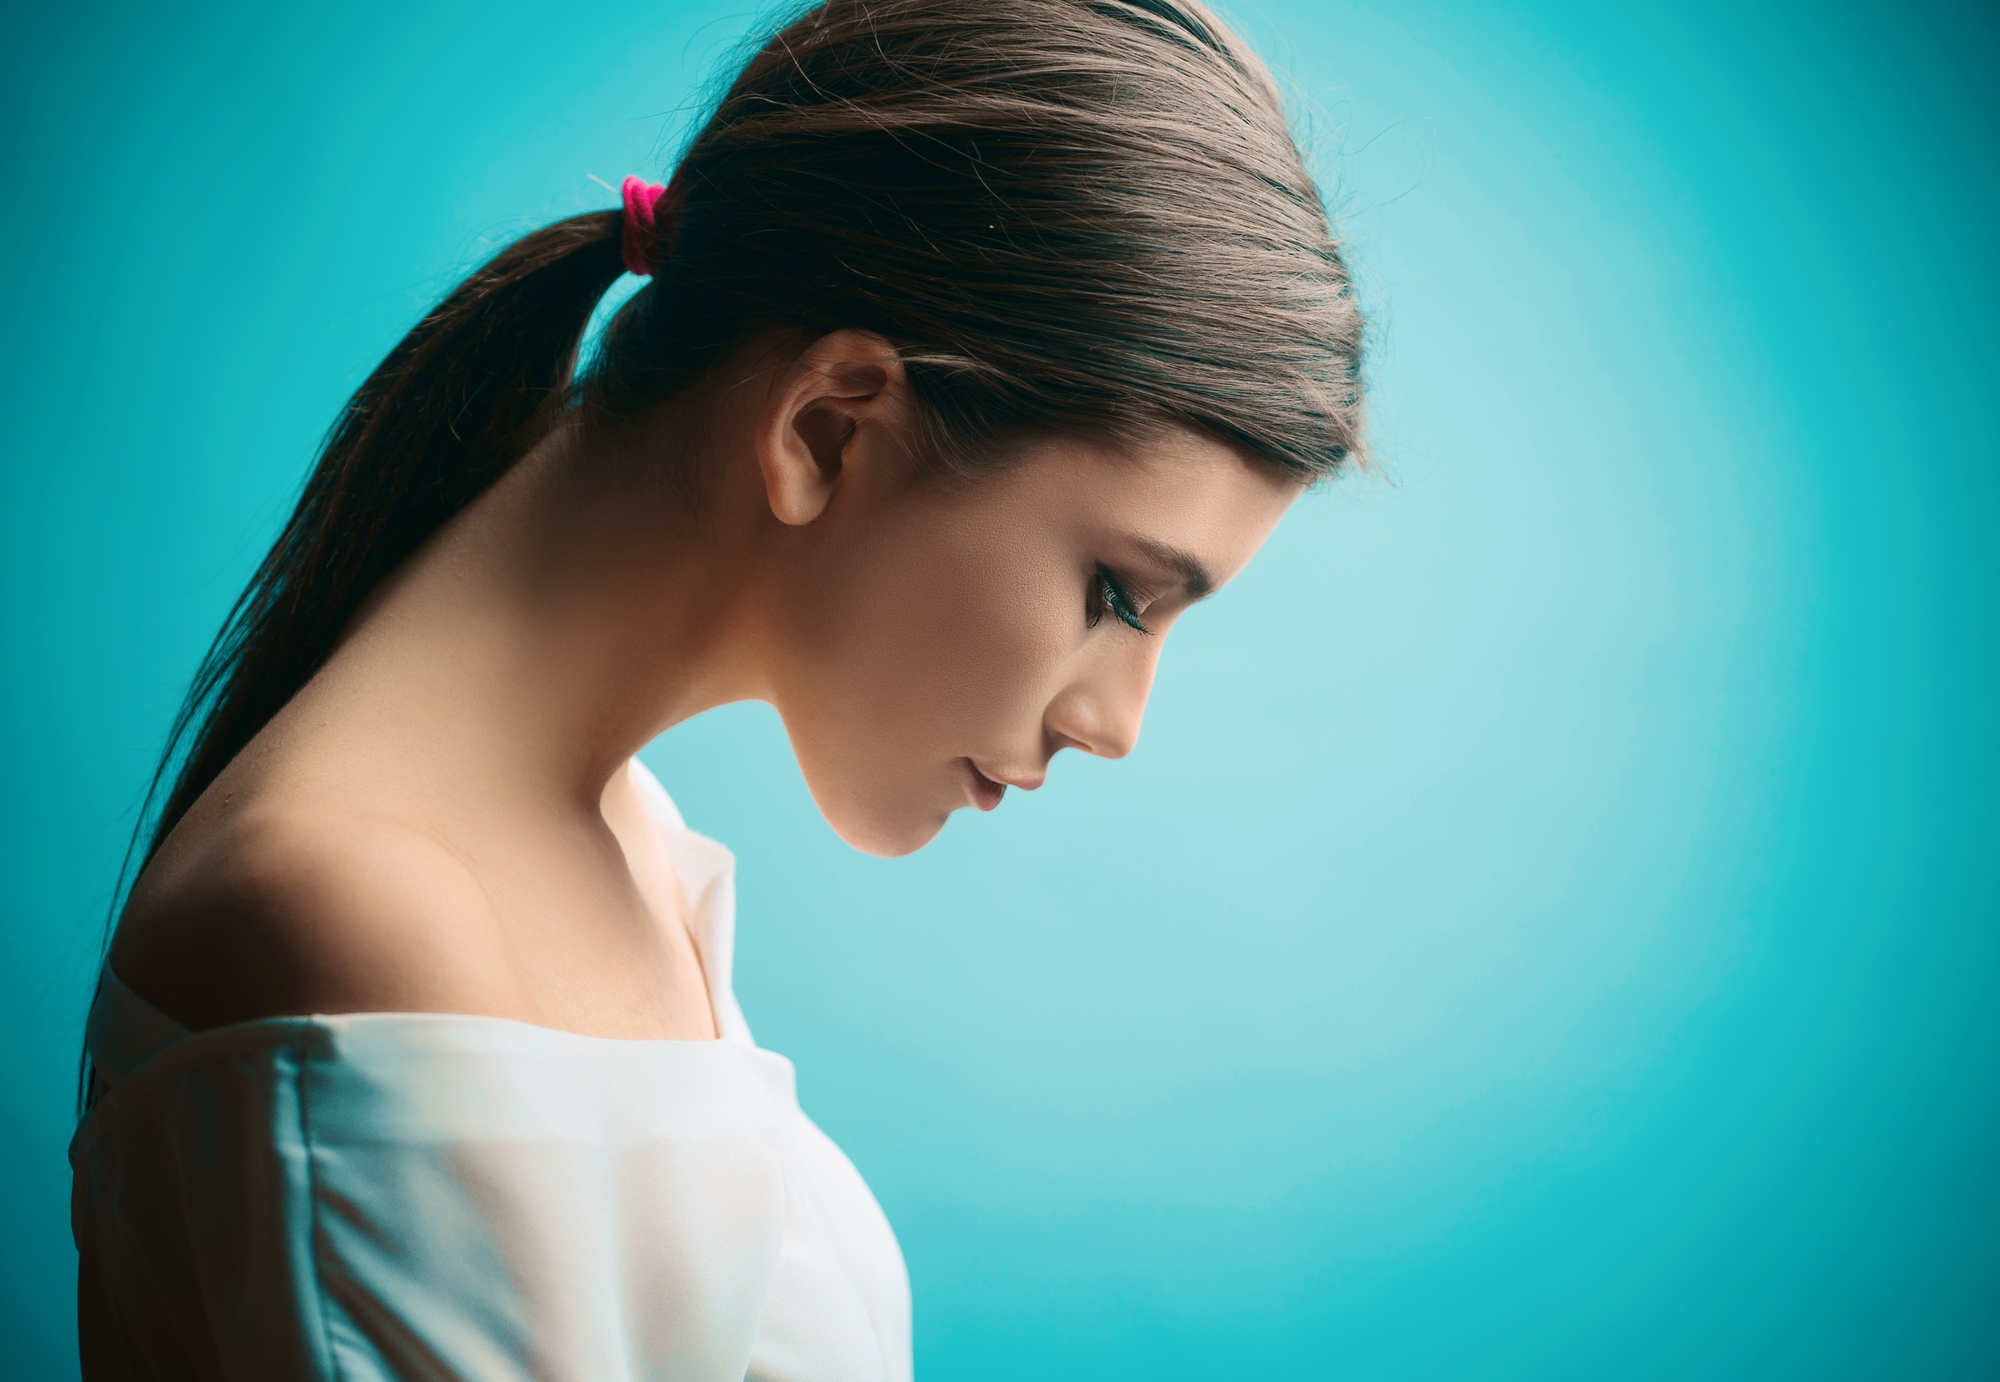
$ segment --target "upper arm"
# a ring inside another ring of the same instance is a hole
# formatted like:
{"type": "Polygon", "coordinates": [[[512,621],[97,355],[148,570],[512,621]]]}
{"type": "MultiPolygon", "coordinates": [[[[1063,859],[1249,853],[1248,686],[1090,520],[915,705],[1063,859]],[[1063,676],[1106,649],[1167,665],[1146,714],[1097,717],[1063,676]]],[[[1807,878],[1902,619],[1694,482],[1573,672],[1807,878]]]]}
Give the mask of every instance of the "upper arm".
{"type": "Polygon", "coordinates": [[[197,859],[177,862],[165,884],[136,894],[112,947],[111,962],[123,983],[193,1031],[271,1016],[368,1011],[499,1011],[510,1005],[515,980],[495,957],[493,908],[472,873],[445,846],[404,826],[312,813],[274,812],[232,823],[207,844],[197,859]]]}

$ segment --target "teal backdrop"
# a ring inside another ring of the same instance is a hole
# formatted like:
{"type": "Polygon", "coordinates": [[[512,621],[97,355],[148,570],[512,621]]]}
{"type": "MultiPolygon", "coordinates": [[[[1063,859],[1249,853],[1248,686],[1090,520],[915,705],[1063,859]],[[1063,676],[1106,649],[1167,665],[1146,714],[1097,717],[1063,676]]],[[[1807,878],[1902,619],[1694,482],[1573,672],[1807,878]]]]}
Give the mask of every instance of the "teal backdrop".
{"type": "MultiPolygon", "coordinates": [[[[908,1251],[920,1376],[947,1379],[1963,1379],[2000,1377],[2000,720],[1996,444],[1996,11],[1989,5],[1258,0],[1232,12],[1291,84],[1372,304],[1375,427],[1389,478],[1343,483],[1303,504],[1241,580],[1175,630],[1140,750],[1125,762],[1060,761],[1047,791],[954,823],[920,856],[888,863],[849,853],[816,817],[771,712],[736,706],[683,726],[646,753],[694,822],[741,859],[740,994],[763,1041],[796,1057],[804,1102],[872,1180],[908,1251]]],[[[421,310],[489,249],[543,220],[612,203],[602,183],[660,170],[702,87],[756,16],[710,2],[104,5],[9,5],[0,68],[4,140],[0,627],[0,1066],[0,1374],[36,1380],[75,1374],[66,1163],[75,1053],[108,894],[134,808],[186,676],[282,515],[341,400],[421,310]]]]}

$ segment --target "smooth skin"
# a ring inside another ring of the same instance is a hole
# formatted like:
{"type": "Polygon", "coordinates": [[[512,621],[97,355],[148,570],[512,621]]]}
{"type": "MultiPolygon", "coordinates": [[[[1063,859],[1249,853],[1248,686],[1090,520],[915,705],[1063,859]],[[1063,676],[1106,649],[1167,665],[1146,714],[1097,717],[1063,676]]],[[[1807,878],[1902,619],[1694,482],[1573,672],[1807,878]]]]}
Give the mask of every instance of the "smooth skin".
{"type": "Polygon", "coordinates": [[[307,1012],[412,1011],[493,1015],[604,1038],[711,1039],[717,1032],[679,881],[649,826],[626,768],[634,752],[673,724],[720,704],[759,698],[779,709],[814,799],[836,832],[862,851],[895,856],[921,848],[959,807],[997,805],[1005,786],[1036,789],[1062,748],[1119,758],[1133,749],[1166,632],[1187,606],[1243,568],[1296,497],[1300,486],[1194,429],[1164,429],[1142,446],[1066,437],[1032,441],[990,479],[942,481],[915,463],[918,426],[900,359],[878,336],[848,331],[760,342],[694,412],[669,408],[613,443],[560,428],[372,593],[329,662],[227,768],[170,835],[136,888],[113,943],[110,963],[126,984],[191,1029],[307,1012]],[[677,468],[705,476],[697,502],[665,477],[677,468]]]}

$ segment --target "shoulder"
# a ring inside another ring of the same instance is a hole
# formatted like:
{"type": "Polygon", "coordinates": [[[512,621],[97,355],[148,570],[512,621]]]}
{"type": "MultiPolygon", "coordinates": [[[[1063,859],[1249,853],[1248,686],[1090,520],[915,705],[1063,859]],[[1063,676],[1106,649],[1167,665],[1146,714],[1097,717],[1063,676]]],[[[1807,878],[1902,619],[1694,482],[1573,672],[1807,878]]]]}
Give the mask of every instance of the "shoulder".
{"type": "Polygon", "coordinates": [[[504,1001],[512,983],[494,944],[494,910],[475,877],[445,845],[403,824],[355,813],[265,805],[208,826],[195,840],[170,840],[136,888],[112,946],[111,965],[128,986],[193,1031],[276,1015],[356,1011],[478,1011],[504,1001]]]}

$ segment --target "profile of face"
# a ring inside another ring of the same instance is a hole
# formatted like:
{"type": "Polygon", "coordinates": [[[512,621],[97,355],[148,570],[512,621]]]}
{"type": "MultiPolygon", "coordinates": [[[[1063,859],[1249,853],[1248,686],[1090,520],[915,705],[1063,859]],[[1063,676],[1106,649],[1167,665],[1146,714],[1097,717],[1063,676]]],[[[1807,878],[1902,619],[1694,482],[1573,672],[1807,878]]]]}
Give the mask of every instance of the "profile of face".
{"type": "Polygon", "coordinates": [[[756,448],[766,503],[781,525],[761,564],[762,612],[768,626],[765,693],[781,713],[806,780],[824,816],[847,842],[871,854],[900,855],[922,847],[959,807],[996,808],[1008,786],[1031,791],[1043,783],[1054,754],[1067,748],[1115,759],[1133,750],[1166,636],[1189,605],[1230,579],[1253,557],[1302,487],[1194,428],[1163,428],[1142,446],[1072,435],[1024,441],[990,477],[944,480],[912,464],[914,420],[898,361],[873,338],[845,331],[823,339],[779,377],[757,423],[756,448]]]}

